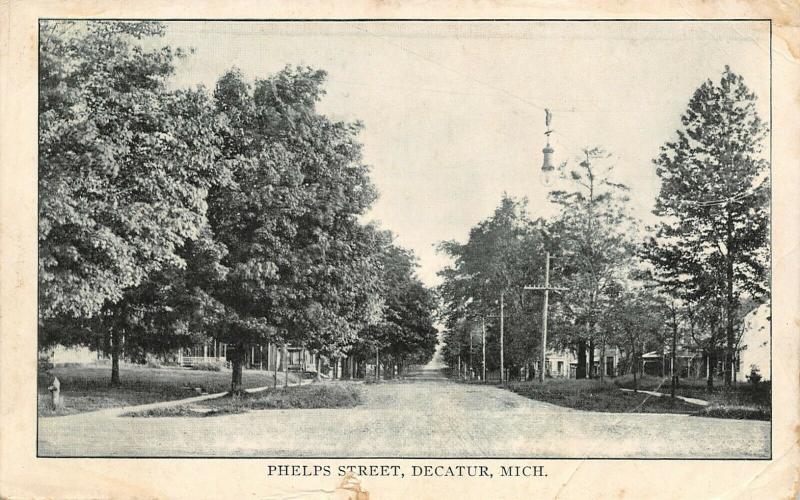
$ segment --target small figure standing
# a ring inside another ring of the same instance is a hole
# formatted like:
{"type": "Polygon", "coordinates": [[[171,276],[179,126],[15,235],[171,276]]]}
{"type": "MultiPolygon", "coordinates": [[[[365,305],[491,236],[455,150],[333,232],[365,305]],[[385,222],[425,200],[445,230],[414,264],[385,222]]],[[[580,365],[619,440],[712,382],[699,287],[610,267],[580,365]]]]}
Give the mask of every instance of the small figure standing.
{"type": "Polygon", "coordinates": [[[59,379],[55,376],[53,376],[53,380],[47,390],[51,393],[51,406],[53,410],[60,410],[63,406],[63,402],[61,398],[60,391],[60,383],[59,379]]]}

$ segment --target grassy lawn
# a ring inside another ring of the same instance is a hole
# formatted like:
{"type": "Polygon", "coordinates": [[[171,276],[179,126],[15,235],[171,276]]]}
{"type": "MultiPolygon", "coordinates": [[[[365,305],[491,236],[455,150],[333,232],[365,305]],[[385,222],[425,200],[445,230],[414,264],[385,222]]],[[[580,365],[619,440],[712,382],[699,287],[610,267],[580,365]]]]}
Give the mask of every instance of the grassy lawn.
{"type": "MultiPolygon", "coordinates": [[[[738,382],[727,389],[720,380],[715,380],[715,384],[711,392],[707,391],[705,379],[680,379],[676,394],[708,401],[712,403],[748,405],[769,407],[771,403],[771,382],[752,384],[745,382],[738,382]]],[[[651,376],[646,376],[639,379],[639,388],[646,390],[657,390],[665,394],[670,392],[670,378],[663,379],[651,376]]],[[[629,389],[634,387],[633,379],[631,374],[613,379],[615,384],[629,389]]]]}
{"type": "Polygon", "coordinates": [[[683,401],[637,393],[624,392],[612,383],[595,380],[552,379],[543,385],[537,382],[516,382],[508,384],[508,389],[528,398],[576,409],[590,411],[626,413],[676,413],[687,414],[697,412],[701,407],[683,401]]]}
{"type": "MultiPolygon", "coordinates": [[[[721,380],[716,380],[713,389],[708,392],[705,379],[680,379],[679,387],[675,390],[677,395],[709,401],[710,405],[700,413],[704,416],[709,416],[721,418],[728,418],[770,420],[771,412],[771,382],[761,382],[757,384],[751,384],[747,382],[738,382],[729,387],[725,387],[721,380]]],[[[669,394],[670,390],[670,380],[651,376],[646,376],[639,379],[639,388],[669,394]]],[[[632,375],[627,375],[614,379],[614,383],[621,387],[630,388],[634,387],[632,375]]]]}
{"type": "Polygon", "coordinates": [[[351,408],[361,403],[361,394],[357,384],[342,382],[344,383],[328,383],[272,389],[254,394],[246,394],[239,398],[227,396],[194,404],[126,413],[122,416],[135,417],[157,417],[186,416],[203,417],[245,412],[250,410],[283,409],[351,408]]]}
{"type": "MultiPolygon", "coordinates": [[[[769,382],[757,384],[740,383],[728,388],[717,386],[710,393],[706,391],[704,380],[694,380],[682,379],[680,388],[676,391],[676,395],[709,401],[710,405],[705,407],[670,398],[623,391],[619,388],[634,388],[632,375],[611,379],[601,380],[550,379],[543,386],[537,382],[516,382],[508,384],[508,389],[529,398],[575,409],[604,412],[675,413],[721,418],[771,420],[771,388],[769,382]]],[[[669,394],[669,381],[647,376],[639,380],[639,389],[669,394]]]]}
{"type": "MultiPolygon", "coordinates": [[[[60,381],[64,408],[56,412],[49,407],[48,378],[46,374],[40,373],[38,383],[38,412],[40,416],[64,415],[108,408],[187,398],[197,395],[195,388],[201,388],[204,393],[215,393],[229,390],[231,372],[226,370],[216,372],[212,371],[192,370],[184,368],[152,368],[133,365],[121,365],[120,370],[120,385],[115,387],[110,384],[110,366],[102,365],[82,365],[78,366],[57,367],[50,370],[60,381]]],[[[273,384],[272,372],[253,370],[245,370],[243,374],[243,383],[246,389],[273,384]]],[[[290,383],[298,383],[295,374],[290,374],[290,383]]],[[[282,374],[279,373],[279,382],[283,382],[282,374]]]]}

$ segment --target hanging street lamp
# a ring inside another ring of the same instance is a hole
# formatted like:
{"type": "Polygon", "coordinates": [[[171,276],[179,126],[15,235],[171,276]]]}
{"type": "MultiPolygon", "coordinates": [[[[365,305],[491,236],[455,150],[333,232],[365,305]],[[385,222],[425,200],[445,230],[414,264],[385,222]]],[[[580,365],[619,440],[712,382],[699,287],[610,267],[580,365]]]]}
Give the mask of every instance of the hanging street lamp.
{"type": "Polygon", "coordinates": [[[543,161],[539,178],[542,185],[548,187],[552,184],[555,173],[555,169],[552,160],[552,154],[554,153],[554,149],[550,146],[549,139],[550,135],[553,131],[550,127],[552,118],[552,114],[549,109],[545,109],[547,130],[545,132],[547,139],[547,143],[544,149],[542,150],[543,154],[543,161]]]}

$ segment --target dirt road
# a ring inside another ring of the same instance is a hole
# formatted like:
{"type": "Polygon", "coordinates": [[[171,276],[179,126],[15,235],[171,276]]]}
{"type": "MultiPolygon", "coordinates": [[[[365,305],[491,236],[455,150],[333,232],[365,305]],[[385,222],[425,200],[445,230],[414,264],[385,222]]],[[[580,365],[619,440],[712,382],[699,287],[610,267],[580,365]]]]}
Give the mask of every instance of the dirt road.
{"type": "Polygon", "coordinates": [[[267,410],[234,415],[199,418],[139,418],[117,417],[101,413],[39,419],[39,456],[247,456],[270,457],[542,457],[757,458],[769,456],[770,422],[711,419],[678,415],[594,413],[568,409],[528,399],[495,387],[454,383],[429,370],[407,381],[363,385],[365,404],[353,409],[267,410]]]}

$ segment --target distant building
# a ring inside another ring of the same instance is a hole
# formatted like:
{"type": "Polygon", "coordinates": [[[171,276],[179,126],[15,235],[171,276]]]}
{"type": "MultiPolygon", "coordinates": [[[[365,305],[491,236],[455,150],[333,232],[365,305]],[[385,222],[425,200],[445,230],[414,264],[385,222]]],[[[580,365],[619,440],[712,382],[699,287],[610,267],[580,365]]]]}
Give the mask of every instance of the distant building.
{"type": "MultiPolygon", "coordinates": [[[[746,382],[754,368],[764,380],[771,380],[770,362],[771,356],[770,331],[770,304],[762,304],[747,314],[743,320],[742,331],[734,357],[734,379],[739,382],[746,382]]],[[[721,376],[725,371],[724,359],[720,354],[710,367],[709,358],[699,349],[691,345],[689,338],[683,338],[679,341],[676,357],[679,377],[704,378],[708,376],[709,370],[712,366],[716,376],[721,376]]],[[[656,376],[670,376],[673,372],[671,347],[668,342],[662,349],[645,353],[640,358],[640,371],[646,374],[656,376]]]]}
{"type": "Polygon", "coordinates": [[[83,364],[94,363],[103,358],[101,353],[84,346],[66,347],[61,345],[58,345],[45,349],[40,353],[40,357],[48,359],[54,366],[76,364],[83,364]]]}
{"type": "MultiPolygon", "coordinates": [[[[211,339],[203,343],[196,344],[190,347],[180,348],[174,351],[169,360],[183,367],[189,368],[195,365],[205,363],[218,363],[226,368],[230,368],[230,348],[227,344],[211,339]]],[[[55,366],[60,366],[78,364],[92,364],[100,362],[108,362],[110,355],[102,350],[95,350],[89,347],[81,346],[68,347],[59,345],[40,350],[39,356],[55,366]]],[[[244,367],[248,369],[283,370],[281,362],[281,346],[271,343],[261,347],[251,347],[245,354],[244,367]]],[[[287,370],[292,371],[316,371],[318,356],[301,347],[287,346],[287,370]]],[[[129,360],[123,348],[120,359],[129,360]]]]}
{"type": "MultiPolygon", "coordinates": [[[[230,368],[230,348],[227,344],[211,339],[203,343],[177,350],[177,361],[180,366],[191,367],[196,364],[203,363],[221,363],[230,368]]],[[[245,352],[244,367],[250,369],[274,370],[283,371],[281,345],[269,343],[265,346],[253,346],[245,352]]],[[[287,346],[287,371],[316,371],[317,361],[318,356],[303,347],[287,346]]]]}
{"type": "MultiPolygon", "coordinates": [[[[578,362],[578,357],[576,352],[570,349],[564,350],[559,350],[549,349],[546,358],[546,376],[553,378],[576,378],[578,362]]],[[[599,346],[595,348],[593,367],[588,368],[588,350],[587,353],[587,370],[591,369],[592,376],[599,377],[602,369],[603,376],[610,377],[621,375],[620,370],[621,351],[617,347],[606,346],[605,351],[599,346]],[[605,355],[604,359],[601,358],[605,355]]],[[[539,363],[537,360],[534,364],[535,369],[539,371],[539,363]]]]}
{"type": "Polygon", "coordinates": [[[763,380],[771,380],[771,330],[770,325],[771,313],[769,304],[763,304],[745,316],[742,335],[739,341],[738,350],[738,359],[736,364],[737,380],[744,381],[754,368],[758,371],[763,380]]]}

